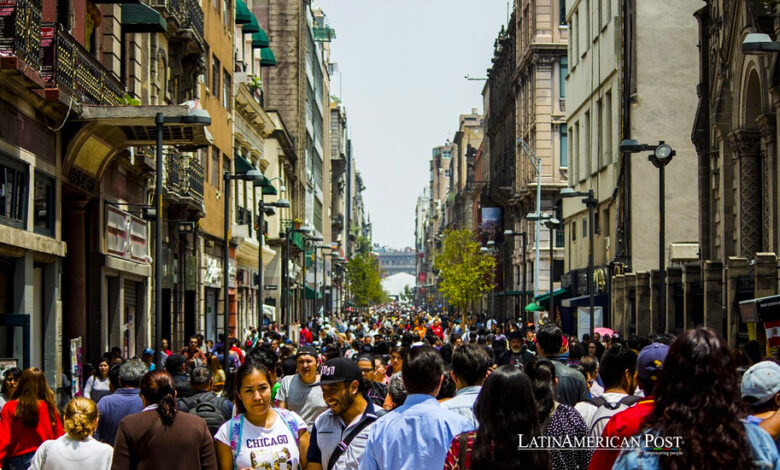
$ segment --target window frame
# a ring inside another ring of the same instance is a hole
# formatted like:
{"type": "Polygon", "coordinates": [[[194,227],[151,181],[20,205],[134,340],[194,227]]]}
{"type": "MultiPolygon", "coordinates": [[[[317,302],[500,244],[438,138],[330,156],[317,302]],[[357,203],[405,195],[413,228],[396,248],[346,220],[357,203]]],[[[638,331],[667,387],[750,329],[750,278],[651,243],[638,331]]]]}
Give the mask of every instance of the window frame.
{"type": "Polygon", "coordinates": [[[16,181],[21,181],[22,185],[21,193],[20,195],[18,189],[14,190],[13,198],[18,197],[20,219],[15,218],[7,215],[0,215],[0,224],[26,230],[29,211],[30,179],[30,164],[22,160],[16,159],[0,152],[0,187],[4,187],[6,175],[3,168],[7,168],[20,175],[21,179],[16,181]]]}
{"type": "Polygon", "coordinates": [[[52,237],[55,237],[56,219],[56,214],[57,210],[56,203],[56,179],[52,176],[40,170],[36,169],[34,174],[35,188],[33,188],[33,229],[36,234],[52,237]],[[36,201],[37,185],[41,180],[46,181],[49,191],[46,197],[46,217],[49,228],[43,228],[38,226],[36,213],[37,209],[35,205],[36,201]]]}

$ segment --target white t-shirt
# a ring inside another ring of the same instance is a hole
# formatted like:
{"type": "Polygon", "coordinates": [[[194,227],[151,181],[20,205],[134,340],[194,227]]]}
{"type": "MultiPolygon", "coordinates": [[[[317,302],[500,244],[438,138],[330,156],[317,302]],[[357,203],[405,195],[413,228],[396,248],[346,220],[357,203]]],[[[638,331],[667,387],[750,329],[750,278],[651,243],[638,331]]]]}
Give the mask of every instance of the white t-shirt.
{"type": "MultiPolygon", "coordinates": [[[[287,424],[278,412],[271,428],[256,426],[244,418],[236,464],[237,470],[250,469],[294,470],[298,468],[300,456],[296,440],[287,424]]],[[[215,436],[216,440],[223,443],[229,447],[231,443],[231,430],[233,421],[229,420],[222,425],[215,436]]],[[[306,423],[296,413],[290,412],[296,421],[299,431],[307,429],[306,423]]]]}
{"type": "Polygon", "coordinates": [[[34,455],[30,468],[32,470],[68,470],[76,468],[95,470],[109,470],[112,464],[113,448],[109,445],[98,441],[90,436],[81,441],[73,439],[66,434],[55,440],[48,440],[42,443],[34,455]]]}

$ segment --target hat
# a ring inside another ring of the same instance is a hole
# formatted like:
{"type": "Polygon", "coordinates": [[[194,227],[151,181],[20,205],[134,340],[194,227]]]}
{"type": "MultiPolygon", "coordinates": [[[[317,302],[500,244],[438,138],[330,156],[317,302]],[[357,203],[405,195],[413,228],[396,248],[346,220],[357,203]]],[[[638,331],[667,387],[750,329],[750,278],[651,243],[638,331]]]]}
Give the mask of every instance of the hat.
{"type": "Polygon", "coordinates": [[[142,356],[150,355],[154,355],[154,351],[152,349],[148,348],[147,348],[143,350],[142,356]]]}
{"type": "Polygon", "coordinates": [[[355,362],[346,358],[334,358],[329,360],[322,366],[320,380],[308,386],[311,387],[336,383],[358,381],[362,380],[362,372],[355,362]]]}
{"type": "Polygon", "coordinates": [[[774,397],[780,390],[780,365],[771,361],[762,361],[757,363],[748,369],[743,376],[741,384],[741,396],[754,407],[765,403],[774,397]]]}
{"type": "Polygon", "coordinates": [[[662,368],[663,363],[669,350],[669,346],[658,342],[654,342],[641,350],[637,358],[637,373],[639,378],[645,380],[654,380],[662,368]]]}
{"type": "Polygon", "coordinates": [[[165,369],[170,372],[176,372],[182,365],[186,363],[186,359],[183,355],[177,354],[172,354],[167,357],[165,364],[165,369]]]}
{"type": "Polygon", "coordinates": [[[308,355],[316,358],[319,356],[314,348],[310,346],[306,346],[306,347],[299,348],[296,354],[296,359],[302,356],[308,355]]]}

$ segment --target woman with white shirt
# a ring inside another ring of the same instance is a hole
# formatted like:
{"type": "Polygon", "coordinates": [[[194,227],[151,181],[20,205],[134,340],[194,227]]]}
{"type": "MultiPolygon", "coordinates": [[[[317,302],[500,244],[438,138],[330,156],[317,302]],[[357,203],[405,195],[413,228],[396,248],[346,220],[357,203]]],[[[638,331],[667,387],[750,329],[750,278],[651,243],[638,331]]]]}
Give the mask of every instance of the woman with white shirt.
{"type": "Polygon", "coordinates": [[[100,360],[100,361],[94,374],[89,377],[85,385],[84,392],[84,396],[96,403],[99,401],[102,396],[109,395],[111,392],[109,384],[108,374],[110,367],[109,361],[104,358],[100,360]]]}
{"type": "Polygon", "coordinates": [[[112,463],[113,449],[110,445],[102,443],[91,437],[97,428],[98,418],[98,409],[94,402],[82,397],[76,397],[66,405],[64,413],[64,427],[66,434],[55,440],[47,440],[38,448],[32,460],[30,470],[61,470],[80,468],[95,470],[110,469],[112,463]]]}

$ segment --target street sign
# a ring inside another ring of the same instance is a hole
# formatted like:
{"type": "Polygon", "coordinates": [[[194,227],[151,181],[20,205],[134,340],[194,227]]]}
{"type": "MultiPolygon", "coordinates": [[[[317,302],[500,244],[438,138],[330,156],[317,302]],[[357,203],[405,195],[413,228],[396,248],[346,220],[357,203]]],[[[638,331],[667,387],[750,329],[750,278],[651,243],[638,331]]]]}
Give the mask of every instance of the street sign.
{"type": "Polygon", "coordinates": [[[264,290],[277,290],[278,286],[276,285],[265,285],[264,288],[264,290]]]}

